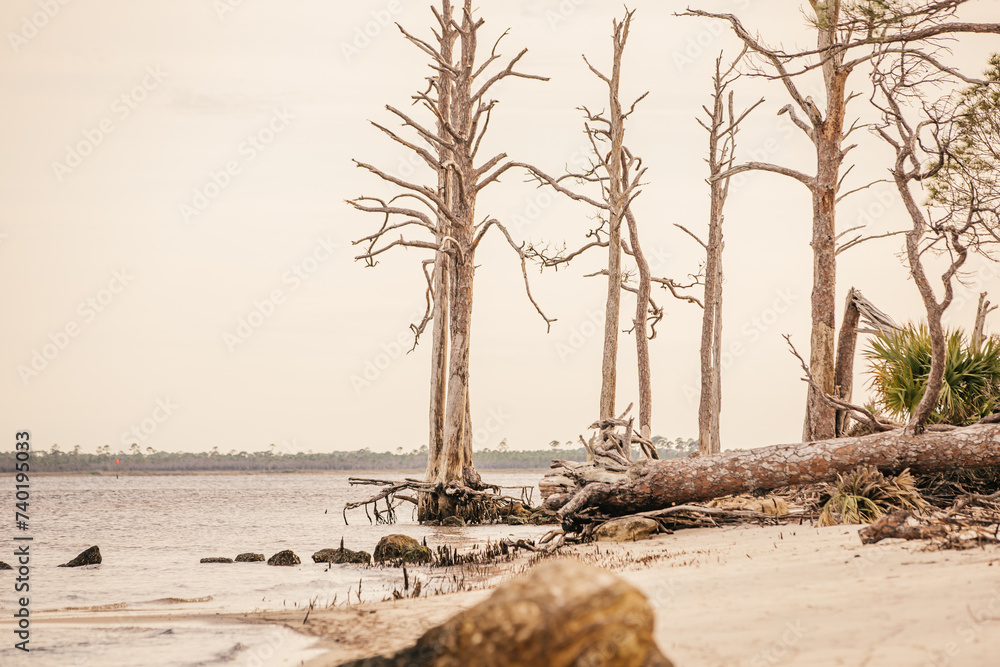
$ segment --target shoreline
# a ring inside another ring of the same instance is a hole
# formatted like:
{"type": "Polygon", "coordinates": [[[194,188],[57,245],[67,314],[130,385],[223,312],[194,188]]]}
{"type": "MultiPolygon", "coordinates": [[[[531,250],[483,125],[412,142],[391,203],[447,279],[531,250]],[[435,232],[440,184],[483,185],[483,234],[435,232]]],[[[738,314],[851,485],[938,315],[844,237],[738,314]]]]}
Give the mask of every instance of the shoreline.
{"type": "MultiPolygon", "coordinates": [[[[33,477],[117,477],[194,476],[231,476],[240,475],[255,476],[278,475],[300,475],[313,474],[317,475],[366,476],[374,476],[383,475],[387,477],[422,475],[427,471],[420,469],[366,470],[293,470],[289,469],[275,470],[225,470],[211,471],[207,470],[149,471],[121,471],[117,473],[113,471],[56,471],[34,472],[33,477]]],[[[487,468],[478,471],[487,477],[491,474],[525,474],[538,473],[540,478],[550,468],[505,468],[491,469],[487,468]]],[[[0,474],[13,474],[11,470],[6,472],[0,470],[0,474]]]]}
{"type": "MultiPolygon", "coordinates": [[[[857,536],[860,526],[814,527],[789,523],[775,526],[740,525],[682,530],[635,543],[593,543],[565,548],[553,558],[578,558],[613,571],[647,595],[655,614],[655,635],[662,652],[680,667],[720,666],[865,665],[869,667],[911,665],[974,667],[994,663],[1000,648],[1000,548],[995,546],[961,551],[931,551],[920,541],[887,540],[865,547],[857,536]]],[[[465,569],[469,584],[486,588],[425,597],[313,609],[304,624],[305,609],[237,612],[157,611],[124,612],[116,610],[34,618],[39,625],[116,626],[132,623],[236,623],[283,627],[309,639],[309,649],[323,652],[306,660],[306,667],[331,667],[345,661],[398,650],[413,643],[423,632],[488,597],[497,584],[525,570],[532,554],[522,554],[510,562],[465,569]]],[[[432,570],[414,566],[409,573],[423,580],[460,572],[459,568],[432,570]]]]}

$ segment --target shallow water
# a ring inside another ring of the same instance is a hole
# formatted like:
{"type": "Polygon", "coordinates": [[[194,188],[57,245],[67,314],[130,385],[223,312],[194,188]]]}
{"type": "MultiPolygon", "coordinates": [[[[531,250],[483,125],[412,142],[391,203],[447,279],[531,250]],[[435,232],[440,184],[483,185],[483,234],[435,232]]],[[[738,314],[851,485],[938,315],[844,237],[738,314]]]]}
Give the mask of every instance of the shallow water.
{"type": "MultiPolygon", "coordinates": [[[[445,543],[460,549],[505,536],[533,537],[542,532],[541,527],[480,526],[449,528],[417,525],[407,503],[393,525],[371,525],[362,509],[348,513],[349,525],[344,525],[343,504],[371,495],[377,487],[349,487],[346,474],[318,475],[274,474],[262,475],[123,477],[37,477],[32,479],[31,530],[31,615],[38,620],[123,611],[157,615],[175,612],[230,612],[306,608],[311,601],[321,607],[351,599],[378,602],[402,582],[399,569],[313,564],[310,557],[317,549],[338,547],[342,536],[346,547],[371,552],[380,537],[398,531],[426,541],[431,548],[445,543]],[[303,562],[297,567],[270,567],[263,563],[199,564],[201,557],[230,557],[249,551],[270,556],[291,548],[303,562]],[[91,545],[100,545],[103,564],[82,568],[56,568],[91,545]]],[[[298,664],[309,641],[271,627],[268,638],[261,627],[183,622],[66,625],[37,622],[32,626],[30,658],[14,648],[8,619],[16,604],[13,572],[0,572],[0,664],[37,665],[266,665],[298,664]]],[[[504,485],[535,484],[540,472],[485,474],[486,481],[504,485]]],[[[427,570],[417,574],[433,589],[437,575],[427,570]]],[[[13,554],[13,539],[3,538],[4,554],[13,554]]],[[[5,488],[0,496],[10,508],[14,500],[5,488]]],[[[400,473],[379,473],[386,477],[400,477],[400,473]]]]}

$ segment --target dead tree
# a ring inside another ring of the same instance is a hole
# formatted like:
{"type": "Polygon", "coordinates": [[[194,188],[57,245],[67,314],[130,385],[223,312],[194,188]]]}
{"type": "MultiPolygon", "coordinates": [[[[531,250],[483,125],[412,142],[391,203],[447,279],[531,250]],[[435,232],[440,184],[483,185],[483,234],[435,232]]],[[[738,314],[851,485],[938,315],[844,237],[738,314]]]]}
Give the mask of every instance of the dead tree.
{"type": "Polygon", "coordinates": [[[576,531],[584,524],[605,518],[663,509],[679,504],[704,501],[727,495],[767,491],[792,485],[831,481],[859,466],[873,466],[885,474],[898,474],[907,468],[914,474],[948,471],[960,467],[983,467],[1000,465],[1000,425],[980,424],[941,432],[930,432],[918,435],[896,430],[864,436],[766,447],[693,458],[640,461],[628,467],[598,469],[594,465],[553,461],[553,470],[542,486],[545,508],[561,517],[565,529],[576,531]]]}
{"type": "MultiPolygon", "coordinates": [[[[848,292],[840,331],[837,342],[836,383],[836,396],[845,402],[850,403],[852,396],[857,339],[858,333],[885,333],[899,328],[892,318],[877,308],[863,296],[860,291],[852,287],[848,292]],[[861,322],[865,328],[858,329],[861,322]]],[[[841,407],[836,410],[837,420],[836,436],[840,437],[846,434],[849,428],[849,410],[841,407]]]]}
{"type": "Polygon", "coordinates": [[[684,290],[694,285],[663,284],[676,298],[688,300],[703,308],[700,350],[699,455],[705,456],[721,452],[720,418],[721,412],[722,301],[724,277],[722,255],[724,247],[723,228],[725,206],[729,191],[730,175],[726,175],[733,167],[735,160],[736,137],[741,123],[757,107],[764,102],[763,98],[738,114],[735,109],[733,92],[729,88],[739,77],[736,68],[747,52],[745,47],[740,54],[726,69],[722,69],[722,52],[716,59],[710,108],[702,106],[707,119],[696,118],[699,125],[708,132],[708,155],[710,199],[709,224],[707,242],[703,240],[684,226],[676,225],[704,248],[706,256],[702,274],[694,276],[695,282],[703,284],[703,297],[701,301],[689,298],[684,290]]]}
{"type": "Polygon", "coordinates": [[[997,305],[992,305],[988,299],[986,299],[987,292],[982,292],[979,297],[973,331],[971,337],[971,346],[975,349],[979,350],[985,338],[985,321],[987,316],[993,311],[997,309],[997,305]]]}
{"type": "Polygon", "coordinates": [[[970,198],[943,206],[922,206],[913,190],[934,177],[952,160],[959,159],[951,149],[956,123],[955,113],[961,107],[953,102],[953,96],[930,102],[924,97],[925,89],[947,83],[952,73],[943,72],[903,46],[898,49],[888,49],[877,62],[872,76],[876,93],[872,102],[882,111],[883,121],[875,130],[896,154],[890,172],[913,226],[906,234],[906,254],[909,270],[923,301],[931,343],[931,363],[924,392],[907,425],[907,432],[921,433],[938,403],[945,371],[947,342],[942,319],[954,296],[954,284],[971,252],[982,252],[987,244],[996,241],[984,216],[985,211],[974,183],[969,185],[970,198]],[[936,296],[924,263],[932,256],[942,256],[945,268],[941,276],[941,297],[936,296]]]}
{"type": "MultiPolygon", "coordinates": [[[[746,29],[736,16],[690,9],[680,15],[706,17],[726,21],[740,40],[762,63],[753,73],[780,81],[792,100],[777,113],[787,115],[814,145],[816,157],[816,175],[770,163],[752,162],[733,167],[729,175],[757,169],[791,177],[809,188],[813,205],[811,249],[813,253],[813,286],[811,296],[810,364],[823,393],[835,393],[835,306],[837,237],[835,214],[837,202],[871,184],[843,191],[844,180],[852,168],[842,169],[847,154],[856,146],[846,142],[862,126],[856,121],[846,128],[847,105],[860,94],[847,91],[850,74],[874,57],[873,46],[895,49],[905,44],[930,62],[938,62],[932,50],[923,48],[935,37],[967,33],[1000,33],[1000,24],[979,24],[954,20],[961,5],[970,0],[922,0],[910,3],[846,3],[841,0],[809,0],[817,41],[817,49],[792,53],[770,46],[746,29]],[[824,100],[815,101],[802,86],[802,75],[817,69],[822,72],[824,100]]],[[[802,440],[827,438],[835,436],[836,411],[822,400],[820,393],[809,389],[802,440]]]]}
{"type": "Polygon", "coordinates": [[[395,247],[423,249],[432,253],[432,259],[423,261],[427,285],[427,310],[421,322],[412,326],[417,338],[433,320],[429,458],[426,481],[436,489],[435,493],[420,492],[420,520],[431,520],[466,512],[456,500],[472,496],[444,491],[458,484],[479,490],[472,459],[469,386],[470,339],[476,250],[490,228],[497,228],[520,259],[528,297],[548,326],[551,322],[530,295],[523,249],[498,219],[487,217],[477,222],[476,204],[479,193],[514,165],[503,152],[481,162],[477,156],[497,101],[487,97],[496,83],[508,78],[547,79],[515,69],[528,50],[524,49],[500,68],[499,38],[485,59],[479,61],[478,37],[484,21],[476,17],[471,0],[466,0],[456,16],[450,0],[442,0],[441,9],[431,7],[437,24],[432,42],[420,38],[399,27],[405,38],[429,57],[432,74],[425,89],[413,96],[414,103],[429,115],[434,124],[426,124],[392,106],[386,109],[416,136],[412,141],[381,125],[374,125],[396,143],[417,155],[436,177],[432,185],[408,181],[361,161],[356,164],[402,191],[389,201],[365,195],[349,202],[359,211],[380,214],[384,221],[377,231],[355,242],[366,248],[358,258],[375,267],[378,256],[395,247]],[[403,233],[416,229],[429,238],[409,238],[403,233]]]}
{"type": "Polygon", "coordinates": [[[583,106],[586,133],[592,149],[590,167],[582,172],[568,173],[556,178],[530,165],[522,165],[541,186],[549,186],[574,200],[583,202],[597,209],[600,224],[586,235],[589,241],[576,250],[551,252],[534,246],[527,251],[543,268],[558,268],[596,247],[608,249],[607,267],[591,275],[606,276],[607,281],[599,415],[602,420],[614,419],[617,382],[617,363],[621,290],[634,292],[637,298],[633,327],[637,343],[637,367],[639,383],[639,431],[645,439],[651,438],[652,400],[648,340],[655,336],[655,324],[661,313],[649,295],[652,279],[639,239],[638,224],[631,205],[640,192],[641,180],[645,172],[642,160],[631,152],[625,142],[626,122],[646,93],[634,101],[626,111],[620,93],[623,57],[634,12],[627,12],[623,20],[613,20],[613,54],[611,75],[604,74],[583,57],[589,70],[607,86],[609,107],[607,112],[595,113],[583,106]],[[580,194],[565,185],[566,181],[600,185],[600,199],[580,194]],[[637,267],[638,286],[630,286],[628,273],[622,266],[623,254],[634,257],[637,267]],[[623,224],[628,228],[627,241],[623,233],[623,224]]]}

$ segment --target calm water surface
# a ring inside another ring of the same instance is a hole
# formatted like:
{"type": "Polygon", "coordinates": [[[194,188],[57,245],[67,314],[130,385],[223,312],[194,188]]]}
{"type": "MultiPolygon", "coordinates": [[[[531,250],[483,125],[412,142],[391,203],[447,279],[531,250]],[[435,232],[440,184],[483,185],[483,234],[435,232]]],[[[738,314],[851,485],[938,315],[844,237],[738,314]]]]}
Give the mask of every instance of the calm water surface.
{"type": "MultiPolygon", "coordinates": [[[[13,572],[0,572],[0,665],[296,665],[310,656],[309,640],[277,628],[156,620],[167,612],[234,612],[306,608],[312,599],[319,606],[359,599],[379,601],[402,582],[399,569],[312,564],[310,555],[319,549],[338,547],[343,536],[346,547],[372,552],[380,537],[397,531],[423,540],[433,548],[444,543],[463,549],[505,536],[536,537],[544,527],[477,526],[450,528],[417,525],[408,504],[400,509],[397,524],[372,526],[361,509],[348,513],[349,525],[344,525],[343,504],[371,495],[377,487],[349,487],[346,475],[270,475],[129,477],[36,477],[32,479],[31,529],[31,611],[33,620],[30,655],[14,650],[9,616],[16,606],[13,572]],[[202,557],[230,557],[249,551],[270,556],[286,548],[295,552],[303,562],[297,567],[270,567],[263,563],[199,564],[202,557]],[[48,619],[65,619],[95,612],[112,616],[118,610],[150,615],[150,623],[48,623],[48,619]],[[100,545],[104,563],[88,568],[56,568],[91,545],[100,545]]],[[[503,485],[534,485],[541,472],[484,474],[485,481],[503,485]]],[[[439,575],[427,569],[417,573],[426,586],[444,585],[439,575]]],[[[14,542],[5,530],[2,559],[13,565],[14,542]]],[[[6,507],[13,507],[13,484],[2,484],[0,497],[6,507]]],[[[378,473],[380,477],[402,477],[399,473],[378,473]]]]}

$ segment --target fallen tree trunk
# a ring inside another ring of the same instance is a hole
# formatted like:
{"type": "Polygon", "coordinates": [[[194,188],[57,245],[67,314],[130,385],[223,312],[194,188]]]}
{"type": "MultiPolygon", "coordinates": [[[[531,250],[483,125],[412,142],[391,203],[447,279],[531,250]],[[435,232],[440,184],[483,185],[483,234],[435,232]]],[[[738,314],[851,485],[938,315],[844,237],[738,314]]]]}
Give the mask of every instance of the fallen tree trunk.
{"type": "Polygon", "coordinates": [[[599,474],[590,465],[578,470],[565,467],[563,462],[553,462],[554,469],[541,484],[546,509],[556,512],[564,521],[590,507],[605,515],[616,516],[665,508],[677,504],[702,501],[728,495],[770,490],[791,485],[833,481],[838,475],[862,466],[874,466],[885,474],[898,474],[907,468],[914,474],[933,473],[964,467],[1000,466],[1000,425],[979,424],[943,432],[929,432],[919,435],[905,435],[899,430],[863,436],[766,447],[694,458],[637,461],[622,472],[606,471],[619,481],[608,481],[608,476],[599,474]]]}

